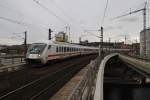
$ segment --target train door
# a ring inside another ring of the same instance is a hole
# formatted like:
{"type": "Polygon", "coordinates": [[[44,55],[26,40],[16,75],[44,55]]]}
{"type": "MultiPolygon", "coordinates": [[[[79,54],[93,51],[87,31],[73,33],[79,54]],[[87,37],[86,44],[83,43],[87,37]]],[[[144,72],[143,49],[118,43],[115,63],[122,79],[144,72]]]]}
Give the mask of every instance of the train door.
{"type": "Polygon", "coordinates": [[[54,55],[56,50],[54,49],[56,49],[55,46],[56,45],[49,45],[48,47],[47,54],[48,60],[52,60],[53,59],[53,55],[54,55]]]}

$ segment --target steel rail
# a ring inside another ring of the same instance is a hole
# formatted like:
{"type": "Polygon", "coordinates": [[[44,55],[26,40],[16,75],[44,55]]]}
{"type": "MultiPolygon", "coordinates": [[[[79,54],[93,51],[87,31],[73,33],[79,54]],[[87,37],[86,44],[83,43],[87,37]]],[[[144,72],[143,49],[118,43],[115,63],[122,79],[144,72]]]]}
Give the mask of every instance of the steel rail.
{"type": "MultiPolygon", "coordinates": [[[[71,68],[73,68],[71,67],[77,68],[75,67],[74,66],[78,64],[72,64],[74,65],[70,65],[59,70],[53,73],[51,73],[32,82],[27,84],[28,85],[25,85],[13,91],[8,93],[8,94],[1,96],[0,99],[6,100],[11,99],[18,99],[19,96],[19,100],[21,98],[23,100],[29,99],[31,96],[31,94],[32,96],[34,91],[35,93],[34,89],[37,89],[34,87],[40,86],[38,87],[42,88],[41,86],[42,82],[46,81],[47,82],[46,80],[48,80],[49,83],[54,82],[55,82],[54,80],[50,80],[50,78],[54,77],[56,74],[58,77],[58,78],[64,74],[70,71],[66,69],[71,68]],[[31,90],[33,92],[31,93],[32,92],[29,93],[27,92],[31,90]],[[25,95],[26,93],[26,97],[25,95]],[[68,71],[65,71],[66,70],[68,71]],[[59,74],[61,75],[58,75],[59,74]]],[[[33,98],[37,97],[36,96],[35,94],[33,98]]],[[[39,94],[41,94],[40,92],[39,94]]]]}
{"type": "Polygon", "coordinates": [[[51,88],[55,89],[55,87],[59,84],[60,86],[60,81],[63,85],[63,82],[68,81],[80,68],[81,67],[76,67],[72,66],[71,69],[72,70],[68,70],[70,71],[65,74],[60,78],[50,85],[41,91],[36,95],[31,98],[30,100],[38,100],[45,99],[43,100],[48,99],[49,98],[51,94],[46,95],[49,97],[47,98],[46,97],[45,95],[42,95],[47,92],[49,92],[53,89],[51,88]],[[73,67],[73,68],[72,69],[72,67],[73,67]]]}

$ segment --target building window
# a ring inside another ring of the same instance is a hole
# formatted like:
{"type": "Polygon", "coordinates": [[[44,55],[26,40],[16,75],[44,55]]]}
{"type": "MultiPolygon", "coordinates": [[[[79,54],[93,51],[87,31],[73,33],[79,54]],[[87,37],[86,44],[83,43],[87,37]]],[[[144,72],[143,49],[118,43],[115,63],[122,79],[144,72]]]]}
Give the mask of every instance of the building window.
{"type": "Polygon", "coordinates": [[[67,47],[67,52],[69,52],[69,47],[67,47]]]}

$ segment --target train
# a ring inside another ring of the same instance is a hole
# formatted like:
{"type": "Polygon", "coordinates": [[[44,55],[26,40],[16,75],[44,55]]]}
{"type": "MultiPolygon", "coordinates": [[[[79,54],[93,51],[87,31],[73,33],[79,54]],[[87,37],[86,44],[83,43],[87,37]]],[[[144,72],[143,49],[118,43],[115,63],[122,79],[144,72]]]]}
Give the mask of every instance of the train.
{"type": "Polygon", "coordinates": [[[45,41],[35,42],[37,43],[32,43],[29,47],[26,54],[26,62],[29,64],[38,64],[36,63],[40,64],[44,64],[48,63],[48,62],[53,60],[64,59],[70,57],[84,55],[90,54],[94,54],[98,53],[98,49],[97,47],[93,47],[85,46],[74,44],[69,43],[59,42],[48,40],[43,40],[45,41]]]}

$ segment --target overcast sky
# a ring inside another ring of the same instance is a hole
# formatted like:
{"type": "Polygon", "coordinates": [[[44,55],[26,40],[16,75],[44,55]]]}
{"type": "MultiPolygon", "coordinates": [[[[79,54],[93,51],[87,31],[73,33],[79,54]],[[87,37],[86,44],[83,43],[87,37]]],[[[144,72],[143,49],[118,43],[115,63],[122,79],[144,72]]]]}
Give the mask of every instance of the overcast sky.
{"type": "MultiPolygon", "coordinates": [[[[81,35],[83,41],[84,40],[88,40],[91,42],[98,41],[100,40],[96,37],[94,35],[99,35],[99,32],[89,31],[91,33],[84,32],[86,30],[97,30],[101,27],[102,23],[102,18],[104,14],[104,10],[106,5],[106,0],[35,0],[0,0],[0,44],[12,44],[23,43],[23,32],[27,30],[28,36],[28,43],[36,42],[38,40],[44,40],[48,39],[48,28],[50,28],[54,31],[52,34],[53,37],[57,32],[61,31],[65,31],[65,26],[70,26],[71,28],[71,40],[74,42],[78,42],[81,35]],[[35,2],[36,1],[40,4],[42,4],[42,7],[35,2]],[[10,21],[5,21],[7,20],[12,20],[10,21]],[[1,18],[5,18],[6,19],[1,19],[1,18]],[[91,35],[90,33],[95,34],[91,35]]],[[[132,12],[132,10],[135,10],[140,9],[144,7],[144,1],[148,1],[149,4],[149,0],[108,0],[108,6],[105,19],[103,26],[104,26],[104,40],[107,41],[110,36],[112,42],[113,41],[123,41],[126,34],[128,41],[128,42],[135,41],[136,38],[139,39],[139,34],[143,27],[143,19],[142,12],[139,12],[135,14],[120,18],[121,19],[112,20],[113,18],[130,12],[130,7],[132,12]]],[[[150,10],[147,15],[147,26],[149,26],[150,24],[150,10]]]]}

